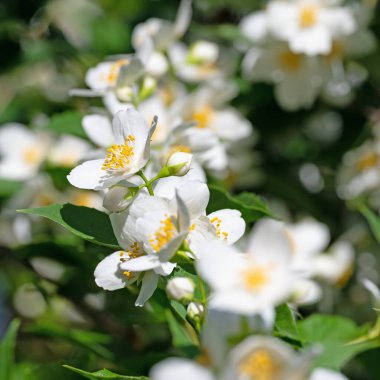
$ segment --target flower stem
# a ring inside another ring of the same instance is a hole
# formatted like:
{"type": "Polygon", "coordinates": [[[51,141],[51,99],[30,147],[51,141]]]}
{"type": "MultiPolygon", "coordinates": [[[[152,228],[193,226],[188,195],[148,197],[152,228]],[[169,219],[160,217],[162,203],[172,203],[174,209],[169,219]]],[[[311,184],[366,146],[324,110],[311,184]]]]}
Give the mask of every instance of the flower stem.
{"type": "Polygon", "coordinates": [[[154,192],[152,186],[151,181],[149,181],[141,170],[137,173],[141,178],[142,178],[148,191],[151,196],[154,196],[154,192]]]}

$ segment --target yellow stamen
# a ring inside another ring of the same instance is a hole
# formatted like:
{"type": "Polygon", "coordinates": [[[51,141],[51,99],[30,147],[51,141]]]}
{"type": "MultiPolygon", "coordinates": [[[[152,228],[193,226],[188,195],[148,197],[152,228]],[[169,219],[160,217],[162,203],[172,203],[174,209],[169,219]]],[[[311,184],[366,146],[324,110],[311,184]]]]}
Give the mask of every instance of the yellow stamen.
{"type": "Polygon", "coordinates": [[[116,61],[111,65],[110,70],[107,77],[107,81],[108,81],[110,85],[115,85],[121,68],[124,64],[125,65],[129,63],[129,60],[127,59],[121,59],[116,61]]]}
{"type": "Polygon", "coordinates": [[[74,195],[73,200],[72,198],[72,203],[79,206],[86,206],[88,207],[92,205],[93,204],[92,199],[93,201],[94,194],[90,192],[81,192],[79,193],[74,195]]]}
{"type": "Polygon", "coordinates": [[[124,271],[123,274],[125,276],[128,278],[129,281],[133,276],[132,272],[128,271],[124,271]]]}
{"type": "Polygon", "coordinates": [[[262,266],[251,266],[243,271],[243,279],[245,287],[250,291],[260,291],[263,286],[269,281],[268,273],[268,269],[262,266]]]}
{"type": "Polygon", "coordinates": [[[191,115],[190,119],[195,121],[198,122],[197,127],[200,128],[206,128],[211,121],[214,115],[214,111],[213,110],[210,106],[206,105],[200,109],[195,112],[191,115]]]}
{"type": "Polygon", "coordinates": [[[241,374],[244,375],[244,378],[252,380],[275,380],[279,373],[280,369],[278,364],[274,362],[269,354],[266,350],[262,349],[257,349],[251,354],[240,364],[239,369],[241,374]]]}
{"type": "Polygon", "coordinates": [[[33,164],[38,163],[41,157],[39,149],[36,147],[29,147],[25,149],[23,153],[23,159],[26,163],[31,164],[33,164]]]}
{"type": "Polygon", "coordinates": [[[280,65],[283,70],[293,72],[291,71],[296,71],[300,68],[301,62],[301,55],[293,53],[289,51],[288,51],[281,53],[279,57],[280,65]]]}
{"type": "Polygon", "coordinates": [[[356,164],[356,169],[361,172],[365,171],[374,167],[376,167],[379,162],[379,158],[377,154],[373,152],[371,152],[364,155],[360,158],[356,164]]]}
{"type": "Polygon", "coordinates": [[[111,147],[107,149],[107,155],[102,167],[102,170],[113,170],[115,171],[121,169],[126,169],[131,163],[131,159],[134,154],[134,148],[132,143],[135,141],[135,136],[129,135],[126,139],[124,144],[119,145],[115,144],[111,146],[111,147]]]}
{"type": "Polygon", "coordinates": [[[173,238],[176,232],[176,228],[173,222],[173,217],[169,216],[165,219],[160,221],[160,226],[154,234],[149,240],[149,242],[151,246],[155,252],[159,251],[162,248],[173,238]]]}
{"type": "Polygon", "coordinates": [[[215,227],[216,229],[216,233],[218,237],[218,238],[226,241],[228,237],[229,233],[221,230],[221,225],[222,221],[221,219],[217,217],[213,217],[210,221],[215,227]]]}
{"type": "Polygon", "coordinates": [[[301,7],[299,15],[299,23],[302,28],[305,28],[313,26],[317,21],[318,9],[316,6],[312,5],[309,5],[301,7]]]}

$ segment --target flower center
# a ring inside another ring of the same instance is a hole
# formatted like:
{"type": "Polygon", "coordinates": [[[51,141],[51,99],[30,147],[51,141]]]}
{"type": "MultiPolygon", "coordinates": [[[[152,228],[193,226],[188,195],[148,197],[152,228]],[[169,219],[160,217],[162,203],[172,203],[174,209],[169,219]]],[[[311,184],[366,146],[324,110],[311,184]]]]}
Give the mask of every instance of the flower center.
{"type": "Polygon", "coordinates": [[[204,106],[199,110],[191,115],[191,120],[198,122],[197,127],[200,128],[207,128],[208,125],[213,117],[214,112],[212,108],[211,107],[206,105],[207,106],[204,106]]]}
{"type": "Polygon", "coordinates": [[[173,217],[164,215],[168,217],[160,221],[160,227],[156,231],[152,237],[150,237],[149,242],[154,251],[157,252],[162,248],[175,236],[176,232],[176,228],[173,222],[173,217]]]}
{"type": "Polygon", "coordinates": [[[228,232],[222,231],[221,228],[221,224],[222,220],[221,219],[217,217],[212,217],[214,218],[210,219],[210,222],[215,226],[216,230],[217,237],[222,240],[226,241],[228,237],[228,232]]]}
{"type": "Polygon", "coordinates": [[[29,147],[25,149],[23,153],[23,161],[29,164],[35,164],[39,162],[41,156],[40,153],[39,149],[36,147],[29,147]]]}
{"type": "Polygon", "coordinates": [[[125,169],[129,167],[131,163],[131,160],[134,154],[134,150],[133,143],[135,140],[134,136],[129,135],[126,139],[124,144],[119,145],[115,144],[111,146],[111,147],[107,149],[107,154],[104,162],[102,166],[102,170],[113,170],[115,171],[121,169],[125,169]]]}
{"type": "Polygon", "coordinates": [[[372,152],[371,152],[364,155],[360,158],[356,164],[356,169],[361,172],[365,171],[374,167],[378,164],[379,160],[379,158],[376,153],[372,152]]]}
{"type": "Polygon", "coordinates": [[[288,51],[281,53],[279,57],[280,63],[280,65],[284,70],[289,71],[296,71],[300,68],[301,62],[301,56],[298,54],[293,53],[289,51],[288,51]]]}
{"type": "Polygon", "coordinates": [[[127,59],[121,59],[116,61],[111,65],[107,78],[108,83],[112,85],[115,85],[121,68],[124,64],[125,65],[129,63],[129,60],[127,59]]]}
{"type": "Polygon", "coordinates": [[[262,266],[253,266],[248,268],[243,271],[243,278],[244,284],[247,290],[252,291],[260,291],[265,284],[267,284],[269,280],[268,271],[268,269],[262,266]]]}
{"type": "Polygon", "coordinates": [[[318,8],[316,6],[312,5],[308,5],[306,6],[302,6],[299,13],[299,23],[302,28],[307,28],[313,26],[317,21],[318,8]]]}
{"type": "Polygon", "coordinates": [[[279,366],[272,359],[266,350],[262,349],[257,349],[251,354],[246,358],[242,362],[239,367],[240,373],[246,376],[245,378],[252,380],[274,380],[279,372],[279,366]]]}

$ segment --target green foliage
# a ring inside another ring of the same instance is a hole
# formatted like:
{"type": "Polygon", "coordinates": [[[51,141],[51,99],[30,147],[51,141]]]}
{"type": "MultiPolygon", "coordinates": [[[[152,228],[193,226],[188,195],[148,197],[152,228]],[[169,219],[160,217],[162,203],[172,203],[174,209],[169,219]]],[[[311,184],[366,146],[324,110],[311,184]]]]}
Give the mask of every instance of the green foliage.
{"type": "Polygon", "coordinates": [[[90,242],[112,248],[118,249],[118,244],[113,232],[110,220],[107,214],[92,208],[77,206],[70,204],[53,204],[48,206],[43,207],[20,210],[20,212],[44,217],[57,223],[76,235],[90,242]]]}
{"type": "Polygon", "coordinates": [[[317,356],[313,363],[314,367],[323,367],[338,370],[342,368],[349,360],[360,353],[380,346],[380,340],[377,328],[370,333],[367,325],[359,327],[352,320],[339,316],[332,316],[315,314],[297,323],[298,327],[301,336],[304,341],[306,346],[320,345],[323,351],[321,355],[317,356]]]}
{"type": "Polygon", "coordinates": [[[0,379],[10,379],[15,365],[14,360],[14,355],[16,340],[17,332],[19,328],[20,324],[20,320],[13,320],[10,325],[4,337],[0,342],[0,379]]]}
{"type": "Polygon", "coordinates": [[[139,376],[138,377],[134,376],[125,376],[116,374],[106,369],[103,369],[92,373],[81,370],[67,365],[64,366],[64,367],[83,376],[83,377],[87,378],[91,380],[105,379],[120,380],[148,380],[148,378],[147,377],[139,376]]]}
{"type": "Polygon", "coordinates": [[[231,195],[227,190],[215,185],[209,185],[210,191],[210,201],[208,207],[208,212],[213,212],[221,209],[228,208],[236,209],[240,211],[244,219],[248,223],[253,222],[264,217],[272,216],[271,212],[261,198],[255,194],[247,192],[243,192],[235,196],[231,195]]]}
{"type": "Polygon", "coordinates": [[[365,217],[376,240],[380,243],[380,219],[378,215],[377,215],[371,210],[363,203],[359,201],[356,205],[357,210],[365,217]]]}
{"type": "Polygon", "coordinates": [[[53,131],[58,134],[69,134],[77,136],[82,138],[86,138],[86,135],[82,127],[82,116],[79,112],[73,111],[64,111],[66,112],[56,114],[52,116],[48,125],[47,124],[47,128],[53,131]]]}
{"type": "Polygon", "coordinates": [[[283,304],[276,308],[276,314],[274,331],[276,335],[293,343],[297,345],[302,345],[301,341],[302,341],[301,337],[299,333],[295,319],[292,311],[287,304],[283,304]]]}

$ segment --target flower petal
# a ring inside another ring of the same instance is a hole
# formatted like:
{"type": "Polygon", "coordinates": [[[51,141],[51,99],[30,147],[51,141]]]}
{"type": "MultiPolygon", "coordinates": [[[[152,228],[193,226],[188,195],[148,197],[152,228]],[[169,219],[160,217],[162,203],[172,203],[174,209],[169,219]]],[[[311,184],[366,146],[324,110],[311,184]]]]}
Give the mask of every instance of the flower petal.
{"type": "Polygon", "coordinates": [[[149,271],[144,274],[142,281],[142,284],[139,295],[135,303],[135,306],[143,306],[148,299],[152,296],[154,292],[157,287],[157,285],[159,277],[156,273],[152,271],[149,271]]]}
{"type": "Polygon", "coordinates": [[[107,147],[113,144],[114,140],[112,130],[112,126],[110,121],[107,116],[92,114],[94,115],[88,115],[82,118],[82,126],[90,140],[100,147],[107,147]]]}

